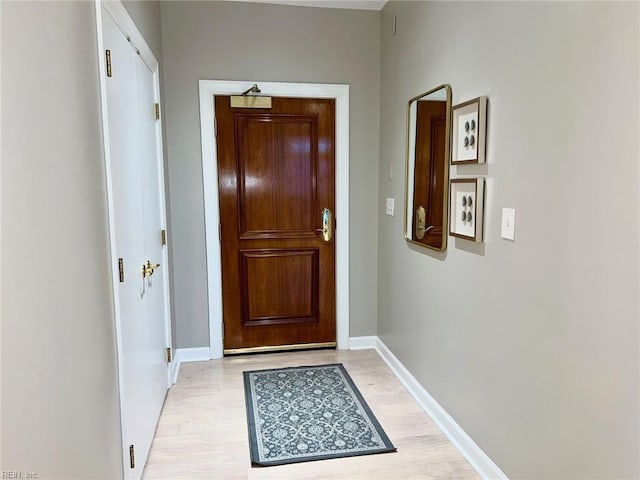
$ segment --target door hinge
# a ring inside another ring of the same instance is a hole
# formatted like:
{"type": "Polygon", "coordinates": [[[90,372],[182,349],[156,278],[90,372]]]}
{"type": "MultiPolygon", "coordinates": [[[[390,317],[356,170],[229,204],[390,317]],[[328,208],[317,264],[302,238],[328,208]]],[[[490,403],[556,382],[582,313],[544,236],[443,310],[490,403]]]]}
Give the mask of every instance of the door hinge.
{"type": "Polygon", "coordinates": [[[109,49],[107,49],[106,52],[106,71],[107,77],[112,77],[112,70],[111,53],[109,49]]]}
{"type": "Polygon", "coordinates": [[[172,361],[172,352],[171,347],[167,347],[166,350],[166,361],[167,363],[171,363],[172,361]]]}
{"type": "Polygon", "coordinates": [[[161,245],[163,245],[163,246],[167,244],[167,233],[166,229],[162,229],[161,232],[161,245]]]}
{"type": "Polygon", "coordinates": [[[155,119],[158,120],[160,119],[160,107],[159,103],[155,103],[154,108],[155,115],[155,119]]]}
{"type": "Polygon", "coordinates": [[[124,271],[123,258],[119,258],[118,260],[119,278],[119,282],[122,283],[124,282],[124,271]]]}
{"type": "Polygon", "coordinates": [[[218,234],[219,238],[219,241],[221,241],[221,224],[219,224],[218,232],[219,236],[218,234]]]}
{"type": "Polygon", "coordinates": [[[214,136],[217,136],[217,120],[215,116],[214,119],[214,136]]]}
{"type": "Polygon", "coordinates": [[[135,468],[135,458],[134,445],[130,445],[129,448],[130,464],[130,468],[133,469],[135,468]]]}

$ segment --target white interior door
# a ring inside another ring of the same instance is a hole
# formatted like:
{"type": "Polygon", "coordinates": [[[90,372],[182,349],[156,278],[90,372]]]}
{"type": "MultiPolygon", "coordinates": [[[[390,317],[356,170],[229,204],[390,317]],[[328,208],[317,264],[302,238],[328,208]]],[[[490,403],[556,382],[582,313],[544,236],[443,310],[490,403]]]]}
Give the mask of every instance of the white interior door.
{"type": "Polygon", "coordinates": [[[149,399],[146,407],[153,415],[148,418],[152,423],[146,427],[154,432],[167,389],[168,373],[165,353],[168,335],[164,325],[167,314],[165,297],[168,293],[165,272],[167,268],[164,253],[166,249],[162,241],[162,231],[164,227],[164,186],[161,171],[162,167],[161,158],[157,148],[161,134],[155,115],[155,106],[154,77],[153,73],[142,60],[140,56],[136,55],[136,78],[138,97],[138,131],[140,150],[139,154],[141,179],[142,205],[142,220],[145,260],[159,266],[153,274],[145,279],[143,291],[143,301],[145,305],[148,330],[146,347],[147,357],[145,363],[149,386],[149,399]]]}
{"type": "Polygon", "coordinates": [[[143,471],[168,386],[168,369],[165,354],[169,336],[167,321],[168,305],[166,283],[166,253],[161,241],[161,232],[164,227],[164,195],[159,148],[159,129],[156,122],[154,109],[156,93],[154,72],[147,66],[130,40],[106,10],[102,17],[102,25],[104,49],[110,52],[110,77],[105,70],[106,106],[108,121],[108,144],[111,184],[113,244],[112,250],[116,259],[123,259],[124,279],[117,284],[116,307],[119,320],[119,350],[124,466],[125,478],[139,479],[143,471]],[[143,277],[143,266],[148,261],[161,266],[150,276],[143,277]],[[129,458],[130,448],[134,450],[135,460],[132,465],[129,458]]]}

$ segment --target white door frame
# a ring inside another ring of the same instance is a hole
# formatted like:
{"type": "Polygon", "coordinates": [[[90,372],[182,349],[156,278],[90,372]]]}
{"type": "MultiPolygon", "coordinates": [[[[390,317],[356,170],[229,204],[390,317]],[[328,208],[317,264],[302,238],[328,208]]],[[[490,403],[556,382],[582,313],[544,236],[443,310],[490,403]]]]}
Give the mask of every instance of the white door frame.
{"type": "Polygon", "coordinates": [[[254,83],[259,85],[263,95],[287,97],[330,98],[335,99],[336,113],[336,158],[335,181],[336,209],[335,216],[337,220],[336,237],[336,323],[337,347],[341,349],[349,349],[349,85],[293,83],[250,81],[199,80],[199,90],[204,198],[208,290],[208,304],[211,359],[221,358],[223,354],[222,323],[221,250],[219,235],[219,197],[217,171],[217,154],[214,130],[215,95],[236,95],[250,88],[254,83]]]}
{"type": "MultiPolygon", "coordinates": [[[[103,9],[112,17],[118,27],[126,34],[144,62],[153,72],[155,101],[160,104],[160,95],[158,63],[151,50],[123,5],[120,1],[111,1],[95,0],[95,7],[97,38],[103,142],[107,197],[112,287],[117,358],[123,469],[123,478],[129,478],[129,447],[127,443],[126,419],[128,413],[126,409],[123,366],[122,326],[119,305],[119,278],[116,243],[115,216],[114,208],[109,126],[109,115],[107,105],[106,69],[103,30],[103,9]]],[[[156,122],[157,155],[162,222],[163,228],[166,228],[166,207],[161,119],[156,122]]],[[[169,279],[168,269],[169,263],[167,248],[164,248],[161,263],[165,267],[159,270],[163,275],[164,283],[165,316],[164,320],[165,326],[166,346],[172,346],[171,329],[169,279]]],[[[170,364],[167,364],[167,387],[172,386],[172,380],[170,364]]]]}

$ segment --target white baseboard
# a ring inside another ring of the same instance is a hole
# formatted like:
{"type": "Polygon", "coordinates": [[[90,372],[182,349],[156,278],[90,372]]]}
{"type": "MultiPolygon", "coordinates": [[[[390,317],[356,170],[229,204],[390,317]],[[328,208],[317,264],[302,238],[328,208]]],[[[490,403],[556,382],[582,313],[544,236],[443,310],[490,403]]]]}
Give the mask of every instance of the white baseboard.
{"type": "Polygon", "coordinates": [[[173,385],[176,383],[178,377],[181,364],[186,362],[207,361],[211,360],[211,351],[209,347],[197,347],[193,348],[182,348],[176,349],[173,358],[171,376],[173,385]]]}
{"type": "Polygon", "coordinates": [[[509,480],[504,473],[442,407],[437,402],[406,368],[383,342],[377,337],[351,337],[351,349],[375,348],[389,367],[421,407],[430,417],[482,478],[488,480],[509,480]]]}
{"type": "Polygon", "coordinates": [[[350,337],[349,342],[349,349],[354,350],[369,349],[376,348],[379,340],[377,336],[362,336],[360,337],[350,337]]]}

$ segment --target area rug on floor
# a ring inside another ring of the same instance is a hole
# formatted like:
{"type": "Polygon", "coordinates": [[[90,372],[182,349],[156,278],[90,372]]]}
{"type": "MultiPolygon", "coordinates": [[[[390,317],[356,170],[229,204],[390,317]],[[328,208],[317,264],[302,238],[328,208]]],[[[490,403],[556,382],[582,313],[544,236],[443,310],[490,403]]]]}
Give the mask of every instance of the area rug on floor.
{"type": "Polygon", "coordinates": [[[243,371],[251,460],[254,465],[267,466],[342,457],[392,452],[396,450],[378,422],[342,364],[323,365],[252,371],[243,371]]]}

